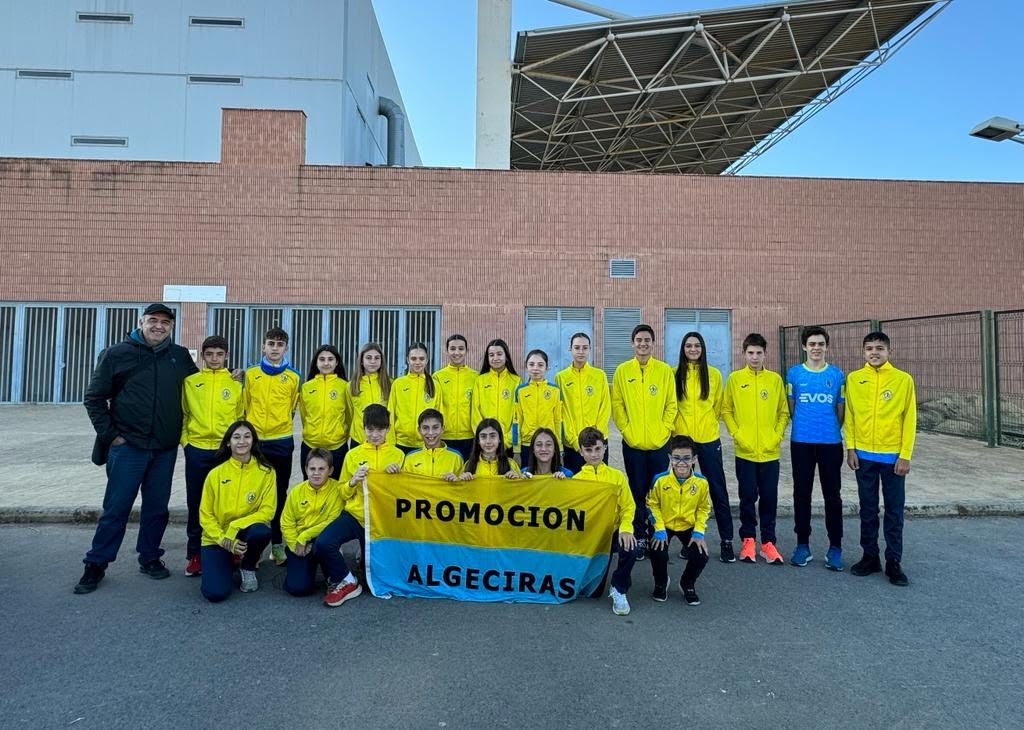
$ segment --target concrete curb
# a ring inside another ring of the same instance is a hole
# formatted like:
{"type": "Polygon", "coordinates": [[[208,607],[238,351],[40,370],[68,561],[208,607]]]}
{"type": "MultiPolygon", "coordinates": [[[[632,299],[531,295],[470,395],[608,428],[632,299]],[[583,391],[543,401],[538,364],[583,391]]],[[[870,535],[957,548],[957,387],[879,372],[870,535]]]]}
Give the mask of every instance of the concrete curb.
{"type": "MultiPolygon", "coordinates": [[[[1024,516],[1024,500],[1010,500],[1001,502],[955,502],[935,504],[906,505],[905,515],[909,517],[969,517],[1024,516]]],[[[95,524],[102,512],[101,508],[81,506],[77,507],[0,507],[0,524],[24,524],[28,523],[51,524],[95,524]]],[[[173,506],[170,511],[170,524],[185,525],[187,518],[186,508],[173,506]]],[[[792,518],[793,512],[791,504],[778,507],[777,517],[782,518],[792,518]]],[[[848,503],[844,505],[844,516],[856,517],[858,513],[857,505],[848,503]]],[[[811,514],[820,518],[824,513],[821,505],[813,505],[811,514]]],[[[132,511],[131,522],[139,522],[139,512],[137,508],[132,511]]],[[[733,516],[738,519],[738,509],[734,507],[733,516]]]]}

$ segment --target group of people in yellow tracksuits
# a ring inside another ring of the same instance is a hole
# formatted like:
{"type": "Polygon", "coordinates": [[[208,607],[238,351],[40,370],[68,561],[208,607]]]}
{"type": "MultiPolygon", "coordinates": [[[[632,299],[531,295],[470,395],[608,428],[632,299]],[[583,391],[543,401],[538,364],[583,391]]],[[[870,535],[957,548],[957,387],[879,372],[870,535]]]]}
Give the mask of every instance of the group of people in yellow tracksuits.
{"type": "Polygon", "coordinates": [[[856,576],[879,572],[879,483],[885,502],[886,575],[897,586],[908,582],[901,568],[904,480],[908,473],[916,423],[913,379],[888,363],[889,339],[878,331],[864,338],[865,366],[847,376],[827,361],[828,333],[817,327],[802,333],[806,360],[781,377],[765,368],[766,340],[756,332],[742,342],[745,365],[725,378],[709,362],[704,338],[696,331],[684,335],[675,368],[654,357],[655,330],[642,323],[631,334],[634,357],[616,367],[610,387],[605,373],[591,364],[591,337],[580,331],[569,339],[572,362],[549,381],[547,352],[532,349],[525,359],[525,379],[517,373],[505,340],[488,341],[479,373],[467,365],[468,341],[458,333],[446,339],[447,366],[431,373],[427,346],[415,342],[405,350],[407,373],[392,378],[380,345],[363,345],[350,380],[338,349],[326,344],[316,349],[304,378],[288,362],[289,335],[277,326],[264,333],[261,362],[241,373],[227,370],[228,342],[221,336],[208,337],[201,346],[202,368],[181,383],[181,442],[185,454],[188,515],[186,576],[202,576],[201,591],[211,601],[223,601],[234,591],[236,567],[242,592],[257,590],[256,566],[268,545],[272,561],[286,567],[285,590],[300,597],[314,592],[318,570],[326,580],[325,604],[336,607],[362,593],[357,571],[348,566],[340,548],[351,540],[363,544],[363,481],[369,471],[413,473],[454,482],[481,476],[578,478],[618,485],[618,530],[611,544],[617,559],[609,593],[615,614],[629,614],[630,573],[637,560],[651,560],[656,602],[668,599],[668,545],[679,538],[686,565],[678,583],[686,604],[699,605],[695,584],[708,561],[705,527],[713,510],[723,563],[735,562],[732,515],[724,471],[719,425],[723,421],[733,441],[740,516],[740,562],[782,564],[775,529],[781,444],[791,419],[796,546],[790,562],[801,567],[810,563],[810,498],[816,469],[825,498],[829,569],[841,571],[842,509],[839,487],[843,456],[858,477],[863,557],[851,570],[856,576]],[[302,421],[300,461],[304,480],[290,488],[294,444],[291,422],[297,409],[302,421]],[[621,432],[625,474],[607,465],[609,421],[621,432]]]}

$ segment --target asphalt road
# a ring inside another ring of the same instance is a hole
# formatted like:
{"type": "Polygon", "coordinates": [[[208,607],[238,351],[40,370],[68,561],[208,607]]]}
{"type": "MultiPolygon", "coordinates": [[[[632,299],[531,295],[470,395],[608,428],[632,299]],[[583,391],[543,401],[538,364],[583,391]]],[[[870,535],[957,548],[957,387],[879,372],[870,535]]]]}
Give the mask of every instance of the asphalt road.
{"type": "MultiPolygon", "coordinates": [[[[665,605],[650,601],[650,563],[637,564],[630,617],[614,617],[607,599],[560,606],[500,605],[361,597],[337,609],[325,609],[317,598],[293,599],[279,588],[284,572],[271,566],[260,568],[261,590],[211,606],[199,594],[198,580],[183,577],[183,529],[172,527],[166,540],[173,577],[157,583],[137,573],[133,552],[124,550],[96,594],[72,595],[92,529],[69,526],[0,526],[0,596],[4,629],[0,646],[0,727],[364,727],[792,727],[1020,727],[1020,671],[1024,663],[1024,576],[1018,556],[1024,540],[1024,518],[908,520],[905,566],[913,585],[896,589],[879,575],[862,579],[823,570],[823,546],[815,542],[816,561],[806,568],[710,564],[698,586],[704,605],[687,608],[676,591],[665,605]]],[[[859,558],[854,522],[847,522],[847,564],[859,558]]],[[[674,556],[669,575],[678,577],[681,562],[674,556]]]]}

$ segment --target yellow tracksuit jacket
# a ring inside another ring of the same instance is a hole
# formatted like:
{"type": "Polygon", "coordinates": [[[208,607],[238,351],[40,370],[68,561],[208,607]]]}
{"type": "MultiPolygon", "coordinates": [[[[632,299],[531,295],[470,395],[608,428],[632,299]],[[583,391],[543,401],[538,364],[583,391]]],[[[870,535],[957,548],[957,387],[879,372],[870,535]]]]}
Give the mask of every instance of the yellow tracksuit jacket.
{"type": "Polygon", "coordinates": [[[361,482],[354,485],[349,483],[355,471],[363,464],[368,464],[371,472],[383,472],[386,467],[391,464],[402,465],[405,457],[404,453],[394,445],[385,443],[379,447],[364,443],[357,447],[353,448],[346,454],[339,480],[343,486],[344,511],[352,516],[362,525],[364,521],[364,505],[363,486],[361,482]]]}
{"type": "Polygon", "coordinates": [[[572,477],[573,479],[595,481],[612,484],[618,487],[617,509],[618,531],[622,533],[633,533],[633,521],[636,507],[626,475],[622,472],[603,463],[602,463],[595,467],[585,463],[580,471],[572,477]]]}
{"type": "Polygon", "coordinates": [[[561,393],[559,387],[553,383],[545,381],[531,382],[518,385],[514,393],[513,422],[513,445],[530,445],[535,430],[545,426],[554,432],[558,441],[557,448],[561,450],[562,434],[562,410],[561,393]]]}
{"type": "Polygon", "coordinates": [[[217,545],[224,536],[234,541],[241,530],[255,524],[264,524],[269,526],[276,510],[276,478],[274,470],[263,467],[253,458],[245,465],[233,458],[228,458],[225,462],[212,469],[205,480],[199,510],[199,519],[202,530],[202,545],[217,545]]]}
{"type": "Polygon", "coordinates": [[[562,400],[562,423],[564,446],[579,451],[578,434],[585,427],[595,427],[607,437],[609,422],[611,415],[611,396],[605,372],[588,364],[581,369],[576,369],[571,365],[558,373],[555,381],[561,390],[562,400]]]}
{"type": "Polygon", "coordinates": [[[439,447],[434,449],[420,448],[406,455],[402,468],[402,472],[431,477],[440,477],[449,472],[457,476],[462,473],[463,461],[461,454],[453,449],[447,447],[442,443],[439,447]]]}
{"type": "Polygon", "coordinates": [[[755,462],[767,462],[780,459],[780,446],[789,416],[784,383],[778,373],[764,369],[756,371],[746,366],[729,374],[726,384],[722,407],[722,417],[730,434],[734,438],[735,455],[739,458],[755,462]]]}
{"type": "Polygon", "coordinates": [[[410,373],[393,380],[391,384],[387,407],[391,416],[391,430],[394,434],[394,442],[407,447],[423,447],[423,442],[418,432],[417,420],[422,411],[430,408],[442,411],[442,397],[440,389],[434,383],[434,396],[429,396],[426,391],[427,375],[410,373]]]}
{"type": "Polygon", "coordinates": [[[661,473],[656,477],[646,498],[649,520],[655,532],[666,530],[681,532],[692,529],[694,537],[702,540],[711,507],[708,482],[702,477],[693,474],[681,481],[671,470],[661,473]]]}
{"type": "Polygon", "coordinates": [[[698,443],[712,443],[720,438],[719,422],[723,397],[722,379],[720,371],[714,367],[708,366],[709,390],[707,400],[701,400],[700,376],[697,366],[687,363],[686,390],[683,399],[677,401],[677,413],[673,432],[677,435],[686,435],[698,443]]]}
{"type": "MultiPolygon", "coordinates": [[[[478,460],[476,471],[474,473],[475,476],[484,477],[505,476],[505,472],[499,473],[498,468],[498,461],[486,461],[482,458],[478,460]]],[[[509,459],[509,469],[521,475],[521,471],[515,460],[509,459]]]]}
{"type": "Polygon", "coordinates": [[[318,375],[301,385],[299,397],[299,411],[302,422],[302,441],[311,448],[322,448],[332,451],[339,448],[348,440],[351,420],[351,415],[349,409],[348,382],[334,374],[318,375]]]}
{"type": "MultiPolygon", "coordinates": [[[[375,373],[359,377],[359,395],[351,395],[351,387],[348,391],[349,409],[351,415],[350,428],[350,435],[351,439],[361,444],[366,440],[363,424],[363,411],[369,404],[379,404],[387,407],[387,400],[382,394],[378,375],[375,373]]],[[[394,444],[393,429],[389,429],[387,443],[394,444]]]]}
{"type": "Polygon", "coordinates": [[[314,489],[307,480],[294,486],[288,493],[281,517],[281,531],[285,543],[293,552],[298,544],[306,544],[315,539],[326,526],[340,515],[344,505],[342,484],[335,479],[330,478],[318,489],[314,489]]]}
{"type": "Polygon", "coordinates": [[[455,440],[470,439],[474,437],[475,425],[472,419],[472,398],[473,386],[479,374],[467,366],[457,367],[450,365],[434,373],[434,380],[441,393],[441,411],[444,417],[444,438],[455,440]]]}
{"type": "Polygon", "coordinates": [[[293,419],[298,400],[300,377],[298,373],[289,367],[278,375],[268,375],[257,365],[246,370],[243,394],[246,418],[254,425],[261,440],[271,440],[293,436],[293,419]]]}
{"type": "Polygon", "coordinates": [[[502,425],[505,447],[512,446],[512,430],[515,388],[520,384],[520,379],[505,368],[500,374],[492,370],[478,376],[473,385],[472,408],[472,420],[474,432],[477,425],[485,418],[494,418],[502,425]]]}
{"type": "Polygon", "coordinates": [[[915,386],[912,376],[887,362],[877,369],[869,365],[847,374],[844,431],[848,449],[855,449],[869,454],[895,455],[910,461],[914,447],[917,418],[915,386]]]}
{"type": "Polygon", "coordinates": [[[182,388],[182,408],[183,414],[181,444],[208,450],[217,450],[227,429],[233,422],[242,418],[243,407],[242,385],[231,377],[230,371],[223,369],[215,370],[204,368],[185,379],[182,388]]]}
{"type": "Polygon", "coordinates": [[[646,450],[657,450],[666,443],[674,428],[677,408],[672,370],[669,365],[652,357],[643,368],[635,357],[618,366],[614,374],[611,394],[612,416],[626,444],[635,449],[646,450]]]}

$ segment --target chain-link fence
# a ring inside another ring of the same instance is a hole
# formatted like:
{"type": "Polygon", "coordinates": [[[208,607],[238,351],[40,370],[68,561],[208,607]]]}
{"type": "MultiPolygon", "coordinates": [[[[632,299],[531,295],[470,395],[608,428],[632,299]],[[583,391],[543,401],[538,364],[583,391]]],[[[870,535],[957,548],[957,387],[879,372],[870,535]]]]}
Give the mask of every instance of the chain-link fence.
{"type": "Polygon", "coordinates": [[[998,436],[1000,444],[1024,447],[1024,310],[1016,310],[995,313],[996,369],[996,380],[998,391],[998,418],[997,422],[998,436]]]}
{"type": "MultiPolygon", "coordinates": [[[[863,366],[862,340],[869,331],[880,329],[892,339],[892,358],[895,365],[911,373],[915,379],[918,407],[918,426],[920,430],[974,438],[997,444],[1024,447],[1024,309],[994,313],[983,311],[886,320],[863,320],[822,325],[830,334],[829,360],[848,373],[863,366]]],[[[804,359],[799,336],[806,325],[781,327],[779,332],[782,373],[804,359]]]]}

